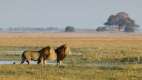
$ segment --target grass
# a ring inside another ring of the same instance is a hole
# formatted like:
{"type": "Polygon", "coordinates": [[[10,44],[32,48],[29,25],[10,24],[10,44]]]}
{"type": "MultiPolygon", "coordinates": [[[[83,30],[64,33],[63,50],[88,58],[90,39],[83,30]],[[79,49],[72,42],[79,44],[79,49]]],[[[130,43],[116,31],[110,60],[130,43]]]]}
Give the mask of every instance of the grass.
{"type": "Polygon", "coordinates": [[[68,64],[64,67],[60,67],[60,68],[54,65],[22,65],[18,64],[14,65],[0,65],[0,80],[53,80],[141,80],[142,76],[142,45],[142,36],[140,35],[130,34],[112,35],[108,35],[107,33],[107,37],[102,34],[97,35],[95,34],[90,36],[90,35],[86,36],[80,37],[78,33],[77,32],[77,36],[71,33],[64,34],[60,34],[56,35],[58,33],[52,33],[53,37],[48,35],[36,35],[33,33],[34,36],[30,35],[27,36],[19,34],[19,35],[15,37],[16,34],[13,35],[9,37],[1,37],[0,42],[0,60],[16,60],[20,61],[20,56],[22,52],[23,51],[29,49],[33,50],[37,50],[45,46],[50,45],[55,48],[56,47],[62,43],[66,43],[71,47],[72,55],[67,56],[65,60],[64,61],[65,64],[68,64]],[[20,52],[12,53],[6,51],[22,51],[20,52]],[[68,38],[68,34],[72,36],[68,38]],[[66,35],[64,36],[61,35],[66,35]]]}
{"type": "Polygon", "coordinates": [[[39,65],[22,65],[16,64],[18,65],[0,65],[0,80],[19,80],[52,80],[85,80],[141,80],[142,76],[142,65],[131,65],[110,67],[99,67],[93,66],[73,65],[75,66],[69,65],[64,67],[60,67],[60,68],[54,65],[43,65],[45,66],[39,65]]]}

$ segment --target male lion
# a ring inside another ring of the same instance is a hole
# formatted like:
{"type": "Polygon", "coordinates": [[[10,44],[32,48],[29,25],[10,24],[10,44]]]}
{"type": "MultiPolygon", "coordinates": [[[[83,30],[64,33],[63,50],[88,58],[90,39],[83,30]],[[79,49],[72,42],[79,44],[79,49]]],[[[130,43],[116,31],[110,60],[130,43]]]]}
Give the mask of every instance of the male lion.
{"type": "Polygon", "coordinates": [[[62,64],[65,57],[69,54],[70,54],[70,48],[65,44],[64,44],[60,46],[55,49],[56,55],[57,53],[57,64],[60,65],[62,64]]]}
{"type": "Polygon", "coordinates": [[[31,50],[25,51],[23,52],[21,58],[22,56],[21,64],[22,64],[26,61],[29,65],[31,61],[32,60],[37,61],[37,64],[46,64],[47,59],[54,60],[56,59],[56,54],[54,50],[54,49],[49,46],[48,46],[46,47],[45,47],[38,51],[29,51],[31,50]]]}

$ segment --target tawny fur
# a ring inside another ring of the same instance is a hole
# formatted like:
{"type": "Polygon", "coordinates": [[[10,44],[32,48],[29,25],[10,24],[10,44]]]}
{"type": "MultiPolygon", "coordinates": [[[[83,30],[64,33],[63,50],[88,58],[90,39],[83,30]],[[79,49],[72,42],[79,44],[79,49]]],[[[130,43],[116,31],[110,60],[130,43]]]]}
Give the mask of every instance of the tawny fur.
{"type": "Polygon", "coordinates": [[[38,51],[29,51],[31,50],[25,51],[23,52],[21,58],[22,56],[21,64],[22,64],[26,61],[29,65],[31,61],[32,60],[37,61],[37,64],[46,64],[46,62],[48,59],[53,60],[55,60],[57,57],[55,52],[54,49],[49,46],[45,47],[38,51]]]}

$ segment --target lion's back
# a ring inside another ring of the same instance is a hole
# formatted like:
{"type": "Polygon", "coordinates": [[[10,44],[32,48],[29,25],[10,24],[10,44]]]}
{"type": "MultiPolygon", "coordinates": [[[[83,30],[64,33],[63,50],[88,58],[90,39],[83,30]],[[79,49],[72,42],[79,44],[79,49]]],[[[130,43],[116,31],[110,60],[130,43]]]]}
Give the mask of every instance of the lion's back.
{"type": "Polygon", "coordinates": [[[25,51],[23,54],[26,59],[38,60],[36,59],[38,59],[40,55],[38,51],[25,51]]]}

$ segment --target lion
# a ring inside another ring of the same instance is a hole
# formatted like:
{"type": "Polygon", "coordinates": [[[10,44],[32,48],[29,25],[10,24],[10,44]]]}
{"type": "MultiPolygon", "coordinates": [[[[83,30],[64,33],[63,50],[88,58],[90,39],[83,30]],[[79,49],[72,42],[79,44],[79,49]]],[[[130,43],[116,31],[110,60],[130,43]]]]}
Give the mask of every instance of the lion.
{"type": "Polygon", "coordinates": [[[71,54],[70,48],[65,44],[64,44],[60,46],[55,49],[55,51],[57,55],[57,65],[59,65],[63,64],[63,61],[67,55],[71,54]]]}
{"type": "Polygon", "coordinates": [[[37,64],[46,64],[46,61],[49,60],[56,60],[57,57],[54,49],[49,46],[45,47],[38,51],[34,51],[28,50],[23,52],[21,58],[22,58],[21,63],[22,64],[26,61],[29,65],[33,59],[34,62],[35,61],[37,61],[37,64]]]}

